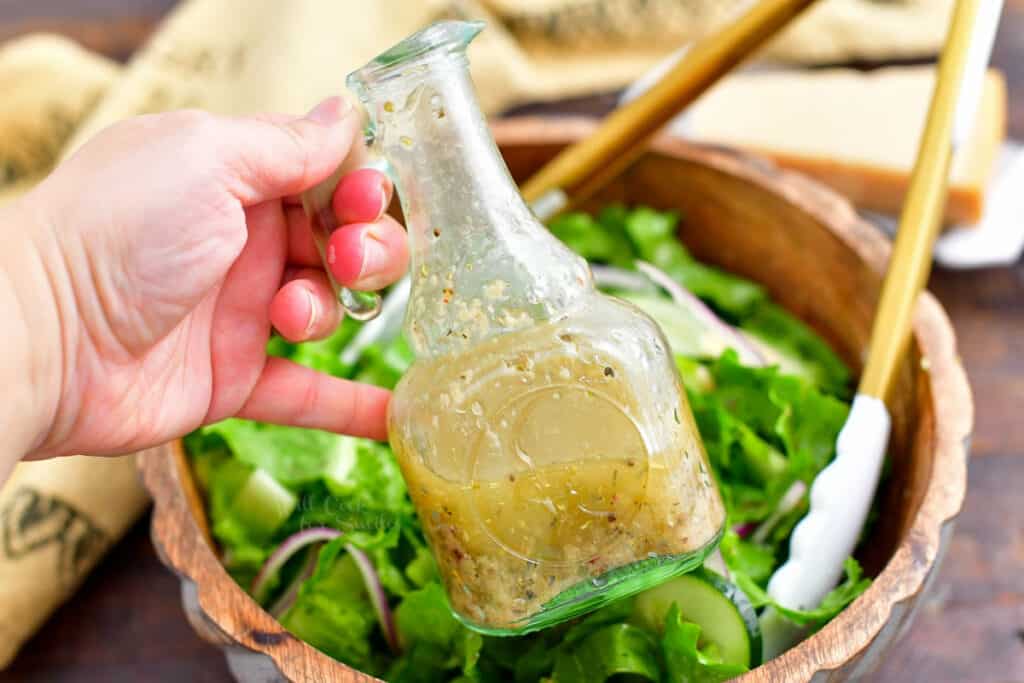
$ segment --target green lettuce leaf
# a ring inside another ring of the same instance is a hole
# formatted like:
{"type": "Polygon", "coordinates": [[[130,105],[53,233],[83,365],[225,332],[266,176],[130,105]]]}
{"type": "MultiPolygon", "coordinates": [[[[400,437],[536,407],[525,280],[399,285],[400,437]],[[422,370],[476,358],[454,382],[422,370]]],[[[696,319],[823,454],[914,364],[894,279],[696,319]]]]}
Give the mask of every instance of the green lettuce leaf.
{"type": "Polygon", "coordinates": [[[407,488],[393,453],[388,446],[368,440],[345,436],[338,436],[343,448],[354,451],[354,456],[348,459],[353,465],[346,470],[344,477],[335,477],[326,480],[327,487],[332,494],[341,498],[358,507],[373,509],[411,512],[413,509],[407,495],[407,488]]]}
{"type": "Polygon", "coordinates": [[[477,667],[483,645],[483,637],[465,627],[455,619],[448,605],[444,590],[438,582],[432,582],[407,594],[395,610],[395,620],[404,653],[395,662],[387,675],[390,682],[410,683],[456,679],[479,680],[477,667]]]}
{"type": "Polygon", "coordinates": [[[746,672],[748,668],[737,665],[724,663],[712,648],[699,649],[701,630],[699,625],[682,620],[678,607],[674,602],[666,617],[664,633],[661,643],[661,647],[667,672],[667,680],[680,683],[716,683],[733,678],[746,672]]]}
{"type": "Polygon", "coordinates": [[[439,580],[437,565],[431,552],[424,544],[416,548],[415,555],[406,565],[404,571],[406,576],[413,585],[421,588],[425,586],[430,582],[439,580]]]}
{"type": "Polygon", "coordinates": [[[585,637],[572,647],[563,648],[556,658],[552,679],[556,683],[601,683],[617,675],[628,675],[652,681],[661,681],[661,668],[659,662],[658,643],[650,632],[627,623],[616,623],[605,626],[585,637]]]}
{"type": "Polygon", "coordinates": [[[762,302],[743,319],[740,326],[759,345],[768,349],[770,355],[788,370],[809,381],[825,392],[846,398],[849,394],[851,373],[827,343],[805,324],[780,306],[770,302],[762,302]]]}
{"type": "Polygon", "coordinates": [[[714,388],[713,379],[707,368],[699,361],[680,355],[674,356],[676,366],[680,373],[684,386],[689,393],[700,394],[711,392],[714,388]]]}
{"type": "Polygon", "coordinates": [[[223,439],[217,435],[194,433],[186,438],[186,447],[192,455],[191,460],[198,480],[207,497],[212,534],[222,546],[225,567],[238,583],[247,586],[273,549],[271,538],[295,504],[295,497],[267,475],[259,476],[255,468],[234,458],[223,439]]]}
{"type": "Polygon", "coordinates": [[[632,240],[640,258],[659,268],[695,295],[707,301],[720,312],[733,319],[741,319],[750,313],[767,298],[762,286],[694,260],[677,238],[678,213],[672,212],[660,212],[644,207],[639,207],[629,212],[625,219],[625,230],[632,240]]]}
{"type": "Polygon", "coordinates": [[[719,547],[725,562],[730,571],[742,574],[760,585],[766,584],[775,568],[776,562],[775,554],[771,548],[741,539],[735,532],[728,530],[723,536],[719,547]]]}
{"type": "Polygon", "coordinates": [[[585,213],[573,212],[555,218],[548,226],[551,232],[570,248],[586,259],[606,263],[625,268],[632,268],[634,257],[634,249],[620,224],[612,219],[610,214],[605,216],[606,220],[600,221],[585,213]]]}
{"type": "Polygon", "coordinates": [[[330,337],[319,341],[305,342],[301,344],[291,344],[275,335],[268,345],[268,354],[283,357],[310,368],[339,377],[349,377],[353,368],[342,364],[340,360],[341,352],[360,328],[361,324],[347,317],[330,337]]]}
{"type": "Polygon", "coordinates": [[[739,573],[733,574],[734,581],[746,594],[755,607],[772,607],[789,620],[801,626],[807,626],[814,630],[818,630],[852,602],[870,586],[871,579],[863,577],[862,568],[854,558],[850,557],[844,563],[845,577],[842,583],[826,595],[818,607],[810,610],[795,610],[784,607],[775,602],[770,595],[749,577],[739,573]]]}
{"type": "Polygon", "coordinates": [[[433,582],[408,594],[395,612],[395,618],[402,646],[408,646],[418,642],[422,642],[445,647],[449,647],[458,631],[463,628],[451,613],[444,591],[440,584],[433,582]]]}
{"type": "Polygon", "coordinates": [[[718,394],[693,401],[694,414],[710,460],[722,479],[732,482],[752,484],[761,487],[767,486],[785,473],[789,465],[784,455],[763,439],[746,423],[724,407],[718,394]]]}
{"type": "Polygon", "coordinates": [[[626,598],[617,601],[587,615],[572,625],[566,632],[561,642],[563,647],[571,647],[607,625],[618,623],[626,620],[634,613],[634,599],[626,598]]]}
{"type": "Polygon", "coordinates": [[[356,381],[393,389],[414,360],[414,354],[404,338],[400,336],[392,341],[384,344],[373,344],[364,349],[358,364],[358,369],[354,377],[356,381]]]}
{"type": "MultiPolygon", "coordinates": [[[[816,475],[834,457],[836,440],[848,414],[849,406],[841,400],[823,393],[806,381],[779,373],[776,368],[749,368],[740,364],[735,353],[730,351],[723,354],[711,367],[715,390],[709,395],[691,395],[694,412],[711,461],[723,489],[735,489],[740,485],[760,487],[770,504],[763,514],[768,514],[792,482],[798,479],[810,484],[816,475]]],[[[732,523],[760,517],[740,515],[732,519],[732,523]]],[[[723,492],[727,497],[736,491],[723,492]]]]}
{"type": "Polygon", "coordinates": [[[355,463],[355,454],[350,442],[337,434],[316,430],[265,424],[236,418],[232,418],[201,428],[200,433],[206,436],[215,434],[221,437],[239,461],[267,471],[280,483],[295,489],[321,479],[332,480],[344,480],[349,470],[355,463]]]}
{"type": "Polygon", "coordinates": [[[671,211],[664,212],[646,207],[627,208],[619,204],[603,209],[596,218],[584,213],[576,212],[565,214],[553,220],[549,226],[552,232],[577,253],[589,260],[630,269],[638,258],[656,266],[699,297],[707,301],[720,312],[735,320],[741,319],[752,312],[767,297],[760,285],[695,261],[676,237],[679,215],[671,211]]]}
{"type": "Polygon", "coordinates": [[[328,543],[321,549],[314,574],[301,587],[295,603],[282,617],[281,623],[296,636],[332,657],[364,670],[370,670],[374,663],[370,635],[379,627],[374,609],[366,592],[363,579],[353,559],[343,550],[347,539],[339,538],[328,543]]]}

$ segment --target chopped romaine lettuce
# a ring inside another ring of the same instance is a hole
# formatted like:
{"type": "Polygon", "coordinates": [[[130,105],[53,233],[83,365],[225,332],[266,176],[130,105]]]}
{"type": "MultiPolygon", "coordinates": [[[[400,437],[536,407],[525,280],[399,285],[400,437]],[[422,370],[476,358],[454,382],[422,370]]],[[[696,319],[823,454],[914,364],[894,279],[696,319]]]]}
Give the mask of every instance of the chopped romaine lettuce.
{"type": "Polygon", "coordinates": [[[696,624],[682,620],[678,606],[673,604],[666,618],[661,645],[669,681],[684,681],[688,683],[718,683],[745,673],[748,668],[735,664],[725,664],[712,646],[707,646],[703,649],[699,648],[701,627],[696,624]]]}
{"type": "Polygon", "coordinates": [[[452,614],[443,589],[439,583],[431,582],[405,596],[395,613],[396,622],[404,654],[394,663],[388,677],[389,681],[429,681],[448,680],[461,675],[474,680],[484,638],[461,625],[452,614]]]}
{"type": "Polygon", "coordinates": [[[614,623],[599,629],[570,647],[563,648],[556,658],[552,679],[556,683],[602,683],[616,675],[628,675],[652,681],[660,681],[661,671],[658,660],[658,646],[655,636],[648,631],[626,623],[614,623]]]}
{"type": "Polygon", "coordinates": [[[332,481],[344,481],[355,462],[354,452],[345,437],[318,430],[264,424],[232,418],[200,429],[200,433],[206,435],[215,434],[220,436],[237,459],[254,467],[267,471],[278,481],[286,486],[296,489],[319,480],[332,481]]]}
{"type": "Polygon", "coordinates": [[[740,327],[754,343],[776,357],[781,368],[788,373],[798,376],[819,387],[825,392],[845,397],[849,394],[850,371],[829,346],[805,324],[779,306],[770,302],[763,302],[741,321],[740,327]]]}
{"type": "Polygon", "coordinates": [[[734,353],[728,351],[710,366],[714,384],[712,392],[690,394],[691,402],[708,454],[730,513],[730,524],[764,520],[795,480],[809,484],[834,455],[836,440],[848,414],[848,405],[839,399],[823,393],[804,380],[782,374],[775,368],[750,368],[740,365],[734,353]]]}
{"type": "Polygon", "coordinates": [[[365,670],[371,670],[373,661],[370,636],[379,622],[366,591],[364,581],[353,559],[344,550],[345,538],[338,538],[321,548],[315,573],[302,585],[295,603],[282,617],[281,622],[292,633],[330,656],[365,670]]]}
{"type": "Polygon", "coordinates": [[[864,578],[862,568],[854,558],[848,558],[845,563],[845,578],[842,583],[826,595],[818,607],[810,610],[796,610],[784,607],[775,602],[761,586],[749,577],[738,572],[734,577],[736,582],[748,596],[752,604],[758,607],[770,606],[795,623],[804,626],[809,626],[813,630],[817,630],[834,617],[868,588],[870,584],[870,579],[864,578]]]}
{"type": "Polygon", "coordinates": [[[661,212],[645,207],[630,209],[620,206],[611,206],[602,211],[596,219],[585,213],[569,213],[556,218],[548,227],[571,248],[590,260],[630,269],[637,258],[647,261],[669,274],[683,286],[733,320],[738,320],[751,312],[767,298],[764,290],[754,283],[696,261],[676,238],[676,230],[679,218],[675,212],[661,212]]]}
{"type": "Polygon", "coordinates": [[[732,530],[726,530],[720,545],[720,549],[724,560],[731,574],[736,573],[742,574],[760,585],[766,584],[776,564],[775,553],[772,548],[742,539],[732,530]]]}
{"type": "Polygon", "coordinates": [[[608,222],[599,222],[587,213],[569,213],[553,220],[549,227],[552,233],[576,252],[587,259],[627,268],[631,267],[635,251],[620,224],[608,222]]]}

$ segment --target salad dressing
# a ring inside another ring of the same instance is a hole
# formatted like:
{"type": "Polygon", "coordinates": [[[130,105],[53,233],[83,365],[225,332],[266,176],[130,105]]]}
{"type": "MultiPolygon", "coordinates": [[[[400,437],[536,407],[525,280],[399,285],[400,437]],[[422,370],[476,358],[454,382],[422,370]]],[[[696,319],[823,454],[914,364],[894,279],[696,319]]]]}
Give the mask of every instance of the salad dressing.
{"type": "MultiPolygon", "coordinates": [[[[654,417],[644,407],[647,389],[676,393],[671,374],[658,386],[638,385],[639,373],[629,365],[628,354],[581,332],[597,317],[593,309],[576,318],[497,338],[461,358],[444,358],[414,365],[396,390],[406,401],[393,413],[394,448],[426,534],[433,547],[455,612],[469,616],[476,624],[511,625],[527,619],[560,594],[585,581],[599,588],[607,571],[644,559],[684,556],[703,547],[724,516],[685,402],[654,417]]],[[[608,316],[627,309],[623,304],[595,302],[608,316]]],[[[656,336],[653,327],[629,334],[656,336]]]]}
{"type": "Polygon", "coordinates": [[[499,156],[476,102],[463,51],[481,25],[444,21],[414,35],[352,75],[348,81],[370,110],[372,145],[386,159],[402,204],[412,248],[412,282],[404,332],[417,359],[395,389],[389,416],[389,438],[437,562],[453,613],[473,629],[494,634],[519,634],[556,624],[698,566],[720,536],[725,516],[669,347],[658,327],[634,306],[598,293],[586,262],[549,234],[525,205],[499,156]]]}

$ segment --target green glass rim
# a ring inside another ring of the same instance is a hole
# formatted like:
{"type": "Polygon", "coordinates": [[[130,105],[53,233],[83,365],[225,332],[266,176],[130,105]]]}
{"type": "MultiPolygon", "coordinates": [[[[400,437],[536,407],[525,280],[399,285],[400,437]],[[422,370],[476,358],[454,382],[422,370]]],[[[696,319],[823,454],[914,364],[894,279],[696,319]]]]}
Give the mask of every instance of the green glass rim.
{"type": "Polygon", "coordinates": [[[447,20],[434,23],[406,38],[349,75],[346,81],[350,88],[358,89],[361,84],[379,81],[390,76],[405,73],[404,69],[395,67],[408,67],[433,55],[458,53],[463,52],[470,43],[487,25],[482,21],[469,21],[447,20]]]}
{"type": "Polygon", "coordinates": [[[613,602],[630,597],[678,576],[698,569],[718,545],[724,534],[724,525],[716,535],[702,546],[688,553],[647,558],[612,569],[599,577],[582,581],[570,587],[543,605],[540,612],[518,626],[503,628],[484,627],[452,610],[453,615],[468,628],[481,634],[502,637],[523,635],[551,627],[569,620],[592,612],[613,602]]]}

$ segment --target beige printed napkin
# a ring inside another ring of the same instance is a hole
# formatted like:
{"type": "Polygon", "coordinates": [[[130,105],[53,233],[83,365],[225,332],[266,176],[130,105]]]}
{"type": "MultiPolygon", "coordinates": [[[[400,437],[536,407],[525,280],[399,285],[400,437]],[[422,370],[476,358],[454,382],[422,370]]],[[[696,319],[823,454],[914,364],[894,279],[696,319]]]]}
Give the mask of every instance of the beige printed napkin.
{"type": "MultiPolygon", "coordinates": [[[[750,6],[754,0],[507,0],[481,0],[497,15],[529,54],[570,55],[576,60],[587,54],[593,59],[606,61],[626,55],[658,53],[662,56],[703,35],[750,6]]],[[[766,58],[798,63],[834,63],[856,60],[877,61],[934,55],[939,51],[953,4],[953,0],[823,0],[782,33],[763,53],[766,58]]]]}
{"type": "MultiPolygon", "coordinates": [[[[132,115],[191,106],[227,114],[273,111],[300,113],[342,88],[345,74],[414,30],[440,18],[477,18],[490,24],[469,52],[482,106],[489,114],[524,101],[562,98],[616,89],[628,84],[682,44],[704,34],[751,0],[377,0],[188,0],[182,3],[125,70],[54,37],[32,37],[0,47],[0,205],[19,196],[61,159],[105,126],[132,115]]],[[[133,456],[103,459],[75,458],[21,464],[0,494],[0,668],[4,668],[31,634],[74,590],[103,553],[143,512],[147,500],[134,471],[133,456]]],[[[941,41],[951,0],[826,0],[769,48],[766,56],[807,62],[915,56],[934,53],[941,41]]]]}
{"type": "Polygon", "coordinates": [[[115,63],[85,50],[70,40],[54,35],[33,35],[18,39],[0,47],[0,180],[0,204],[18,195],[50,170],[68,139],[116,78],[119,68],[115,63]]]}
{"type": "Polygon", "coordinates": [[[78,586],[87,573],[113,543],[121,537],[147,506],[147,497],[139,485],[131,458],[89,458],[78,456],[52,461],[19,464],[0,494],[0,651],[0,670],[13,659],[21,645],[78,586]]]}

